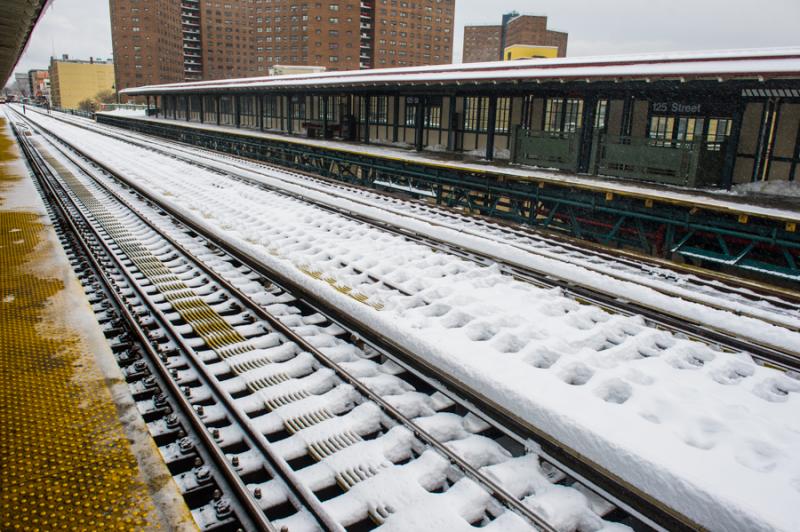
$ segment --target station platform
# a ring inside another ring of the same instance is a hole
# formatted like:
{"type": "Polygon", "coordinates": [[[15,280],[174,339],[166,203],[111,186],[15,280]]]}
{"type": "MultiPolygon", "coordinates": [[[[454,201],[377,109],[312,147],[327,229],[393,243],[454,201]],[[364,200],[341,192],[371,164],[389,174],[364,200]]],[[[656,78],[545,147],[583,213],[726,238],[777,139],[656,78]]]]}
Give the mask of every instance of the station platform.
{"type": "Polygon", "coordinates": [[[694,189],[614,178],[572,174],[565,172],[511,164],[501,160],[488,161],[470,154],[429,151],[418,152],[406,147],[334,140],[325,140],[265,131],[163,118],[158,118],[112,112],[96,114],[158,124],[167,124],[188,128],[221,132],[295,144],[335,151],[348,152],[386,159],[469,172],[489,174],[508,178],[519,179],[591,189],[603,192],[678,204],[725,212],[767,217],[792,222],[800,220],[800,197],[791,197],[754,193],[738,195],[723,191],[694,189]]]}
{"type": "Polygon", "coordinates": [[[0,117],[0,332],[0,530],[197,530],[194,521],[143,422],[79,282],[69,264],[5,120],[0,117]]]}

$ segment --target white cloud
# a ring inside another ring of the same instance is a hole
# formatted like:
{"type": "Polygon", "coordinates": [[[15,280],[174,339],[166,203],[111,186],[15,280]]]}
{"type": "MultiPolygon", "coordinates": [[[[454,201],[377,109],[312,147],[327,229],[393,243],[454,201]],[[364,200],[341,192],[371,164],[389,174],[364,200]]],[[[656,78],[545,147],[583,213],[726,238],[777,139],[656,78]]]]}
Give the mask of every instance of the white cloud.
{"type": "Polygon", "coordinates": [[[27,71],[31,69],[46,69],[49,65],[50,56],[54,54],[59,57],[63,54],[68,54],[71,58],[84,59],[91,57],[109,58],[112,52],[109,7],[109,0],[54,0],[37,25],[28,43],[28,47],[18,63],[14,71],[27,71]]]}

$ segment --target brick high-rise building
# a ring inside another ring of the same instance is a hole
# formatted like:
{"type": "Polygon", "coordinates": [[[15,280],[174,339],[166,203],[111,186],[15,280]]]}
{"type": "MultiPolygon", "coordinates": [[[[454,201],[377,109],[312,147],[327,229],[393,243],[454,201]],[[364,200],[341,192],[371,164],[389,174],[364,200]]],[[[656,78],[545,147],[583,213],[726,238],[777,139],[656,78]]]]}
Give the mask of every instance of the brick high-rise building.
{"type": "Polygon", "coordinates": [[[143,85],[185,81],[184,58],[181,17],[181,2],[177,0],[110,0],[110,6],[113,49],[117,90],[143,85]]]}
{"type": "Polygon", "coordinates": [[[424,0],[410,1],[384,0],[372,0],[374,7],[374,37],[371,67],[376,68],[446,64],[452,63],[452,53],[455,0],[424,0]]]}
{"type": "Polygon", "coordinates": [[[510,46],[519,45],[526,45],[534,47],[555,47],[557,57],[566,57],[568,33],[547,30],[547,17],[539,16],[521,15],[511,13],[503,16],[502,25],[484,26],[466,26],[464,34],[463,59],[464,63],[496,61],[502,60],[505,49],[510,46]]]}
{"type": "Polygon", "coordinates": [[[335,70],[451,63],[455,0],[334,0],[330,1],[262,0],[110,0],[115,59],[117,66],[119,88],[149,84],[190,80],[230,78],[267,75],[273,65],[299,65],[320,66],[335,70]]]}

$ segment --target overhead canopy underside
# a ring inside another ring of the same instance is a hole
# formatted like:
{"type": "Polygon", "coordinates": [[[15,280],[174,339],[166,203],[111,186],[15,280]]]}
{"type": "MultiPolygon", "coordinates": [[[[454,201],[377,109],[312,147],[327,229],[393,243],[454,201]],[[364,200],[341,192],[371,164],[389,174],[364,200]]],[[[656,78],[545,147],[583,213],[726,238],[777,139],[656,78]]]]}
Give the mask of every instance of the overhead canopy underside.
{"type": "Polygon", "coordinates": [[[3,0],[0,12],[0,74],[4,83],[10,77],[17,62],[24,51],[34,27],[51,0],[3,0]]]}

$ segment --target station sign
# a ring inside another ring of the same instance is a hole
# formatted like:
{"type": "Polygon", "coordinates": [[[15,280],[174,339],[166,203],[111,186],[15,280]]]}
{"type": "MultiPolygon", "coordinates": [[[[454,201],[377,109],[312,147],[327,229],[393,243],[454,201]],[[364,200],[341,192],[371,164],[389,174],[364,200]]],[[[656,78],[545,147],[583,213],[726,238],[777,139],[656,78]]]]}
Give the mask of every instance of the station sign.
{"type": "Polygon", "coordinates": [[[664,113],[682,115],[701,115],[703,111],[703,104],[696,103],[692,104],[681,102],[668,101],[664,102],[651,102],[652,113],[664,113]]]}

